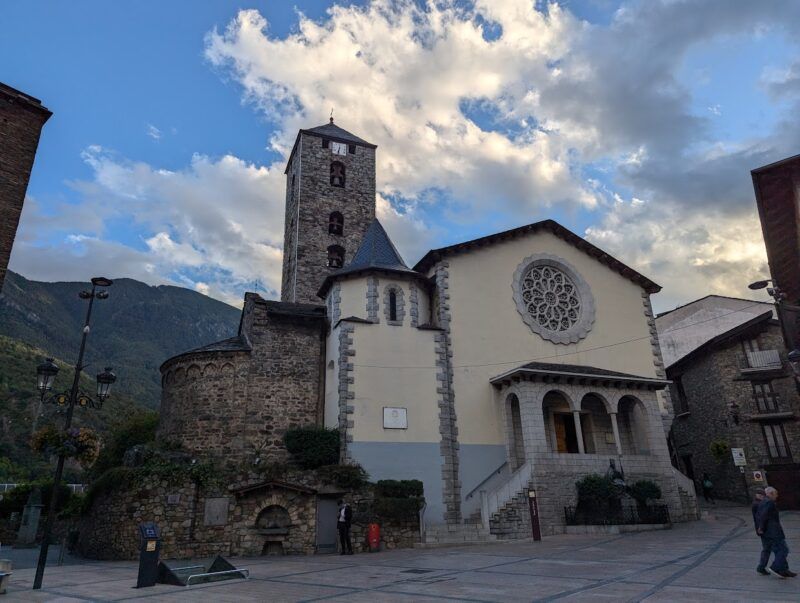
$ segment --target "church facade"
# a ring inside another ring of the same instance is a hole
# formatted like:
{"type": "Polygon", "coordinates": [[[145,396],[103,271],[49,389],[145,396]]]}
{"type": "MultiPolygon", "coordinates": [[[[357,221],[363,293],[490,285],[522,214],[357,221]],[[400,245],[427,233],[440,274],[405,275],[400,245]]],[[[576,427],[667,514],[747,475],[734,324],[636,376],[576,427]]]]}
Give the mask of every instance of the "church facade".
{"type": "Polygon", "coordinates": [[[671,466],[665,433],[673,417],[649,299],[661,287],[550,219],[429,252],[413,267],[408,267],[375,216],[375,146],[331,123],[299,132],[286,169],[285,241],[281,301],[270,301],[248,292],[237,337],[173,357],[162,365],[163,393],[159,434],[199,454],[221,454],[247,462],[286,458],[281,435],[288,428],[316,424],[340,429],[342,462],[360,463],[374,479],[419,479],[425,484],[426,525],[480,523],[500,534],[499,515],[523,504],[529,490],[537,493],[544,534],[564,531],[564,506],[575,505],[575,481],[588,473],[605,473],[612,459],[630,480],[650,478],[659,484],[673,520],[692,518],[694,497],[690,483],[671,466]]]}

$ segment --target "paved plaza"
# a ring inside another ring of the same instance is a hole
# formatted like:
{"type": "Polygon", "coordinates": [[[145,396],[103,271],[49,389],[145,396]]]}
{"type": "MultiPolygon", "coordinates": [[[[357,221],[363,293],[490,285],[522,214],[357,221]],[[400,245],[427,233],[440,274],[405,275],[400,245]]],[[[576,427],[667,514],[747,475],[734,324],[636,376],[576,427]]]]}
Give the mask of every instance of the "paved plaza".
{"type": "MultiPolygon", "coordinates": [[[[329,600],[367,602],[391,601],[424,602],[459,601],[511,602],[522,601],[746,601],[800,601],[800,580],[758,576],[754,570],[760,548],[747,507],[714,510],[699,522],[676,525],[672,530],[608,536],[554,536],[535,544],[531,541],[440,549],[406,550],[349,556],[273,557],[234,559],[236,566],[250,569],[250,579],[221,582],[184,588],[163,585],[141,590],[134,589],[137,565],[132,562],[90,562],[48,567],[43,591],[30,591],[34,569],[15,570],[6,601],[211,601],[218,602],[267,601],[272,602],[329,600]]],[[[800,512],[782,514],[790,548],[797,549],[800,542],[800,512]]],[[[792,553],[789,561],[796,570],[800,565],[800,554],[792,553]]]]}

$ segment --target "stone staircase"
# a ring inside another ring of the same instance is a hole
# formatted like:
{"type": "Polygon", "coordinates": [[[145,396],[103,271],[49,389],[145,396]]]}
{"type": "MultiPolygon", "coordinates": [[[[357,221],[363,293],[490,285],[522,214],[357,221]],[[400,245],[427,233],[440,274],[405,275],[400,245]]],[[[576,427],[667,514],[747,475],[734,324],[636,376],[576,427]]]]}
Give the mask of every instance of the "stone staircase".
{"type": "Polygon", "coordinates": [[[440,525],[428,526],[425,531],[425,537],[423,542],[415,545],[415,547],[422,548],[433,548],[437,547],[479,544],[484,544],[497,541],[497,537],[492,534],[479,523],[463,523],[465,524],[447,525],[440,525]]]}
{"type": "MultiPolygon", "coordinates": [[[[700,512],[694,487],[692,480],[673,467],[673,473],[676,479],[680,501],[684,521],[692,521],[700,518],[700,512]]],[[[672,518],[674,520],[679,518],[672,518]]]]}
{"type": "Polygon", "coordinates": [[[511,540],[531,538],[532,534],[528,498],[528,487],[515,495],[495,513],[490,518],[490,533],[501,540],[511,540]]]}

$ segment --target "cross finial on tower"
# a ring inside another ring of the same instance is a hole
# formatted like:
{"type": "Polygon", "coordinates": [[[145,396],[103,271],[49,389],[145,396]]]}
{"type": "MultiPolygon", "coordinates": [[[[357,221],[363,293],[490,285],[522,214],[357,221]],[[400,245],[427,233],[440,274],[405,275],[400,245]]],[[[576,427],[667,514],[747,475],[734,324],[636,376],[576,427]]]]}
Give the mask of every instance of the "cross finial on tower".
{"type": "Polygon", "coordinates": [[[334,111],[332,107],[330,115],[330,123],[333,124],[334,122],[334,117],[333,115],[334,111]]]}

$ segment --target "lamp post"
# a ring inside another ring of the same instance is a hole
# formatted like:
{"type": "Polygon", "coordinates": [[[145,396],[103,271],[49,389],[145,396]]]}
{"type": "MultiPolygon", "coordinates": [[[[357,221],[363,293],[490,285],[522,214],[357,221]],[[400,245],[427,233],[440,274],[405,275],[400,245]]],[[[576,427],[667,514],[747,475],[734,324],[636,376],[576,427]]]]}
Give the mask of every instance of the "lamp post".
{"type": "MultiPolygon", "coordinates": [[[[110,287],[114,281],[103,277],[96,277],[91,279],[92,286],[91,291],[80,291],[79,298],[89,300],[78,357],[74,370],[73,382],[70,391],[52,395],[47,401],[66,407],[65,432],[70,428],[75,405],[86,407],[100,408],[104,400],[108,397],[110,388],[116,378],[110,367],[106,367],[103,373],[97,374],[97,401],[79,390],[80,373],[85,366],[83,361],[87,337],[90,332],[90,321],[94,300],[108,299],[108,292],[99,288],[110,287]]],[[[59,486],[61,482],[65,458],[65,454],[62,450],[59,454],[53,482],[53,486],[33,585],[33,589],[40,589],[46,564],[50,537],[54,520],[59,486]]],[[[52,390],[53,384],[59,369],[51,357],[37,366],[37,385],[43,402],[46,394],[52,390]]]]}

